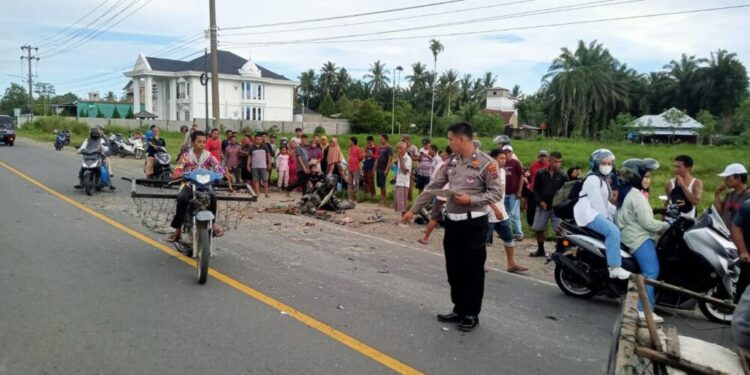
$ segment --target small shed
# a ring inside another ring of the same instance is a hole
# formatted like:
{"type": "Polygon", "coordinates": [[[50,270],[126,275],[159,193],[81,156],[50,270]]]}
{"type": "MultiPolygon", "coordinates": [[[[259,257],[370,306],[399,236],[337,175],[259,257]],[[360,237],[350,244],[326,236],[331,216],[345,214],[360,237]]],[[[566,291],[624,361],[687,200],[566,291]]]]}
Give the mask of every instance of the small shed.
{"type": "Polygon", "coordinates": [[[700,136],[699,133],[705,126],[676,108],[672,108],[658,115],[644,115],[626,126],[630,134],[636,136],[642,140],[648,142],[664,142],[668,143],[683,142],[697,143],[700,136]]]}

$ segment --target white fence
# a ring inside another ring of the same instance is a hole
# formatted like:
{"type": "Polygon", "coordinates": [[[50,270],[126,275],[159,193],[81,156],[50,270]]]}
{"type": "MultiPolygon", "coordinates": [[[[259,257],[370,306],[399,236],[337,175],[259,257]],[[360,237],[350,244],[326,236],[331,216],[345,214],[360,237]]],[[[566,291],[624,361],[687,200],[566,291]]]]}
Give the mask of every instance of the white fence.
{"type": "MultiPolygon", "coordinates": [[[[296,128],[302,128],[304,133],[312,133],[319,125],[325,129],[326,134],[335,135],[348,134],[350,131],[350,125],[347,121],[335,122],[301,122],[233,120],[222,120],[223,128],[238,131],[245,128],[253,130],[269,130],[275,127],[276,130],[283,133],[293,133],[296,128]]],[[[88,118],[80,117],[77,121],[86,122],[90,127],[100,126],[115,125],[133,129],[137,128],[143,125],[149,125],[154,124],[167,131],[177,131],[183,125],[191,126],[195,122],[202,130],[205,125],[205,119],[197,119],[193,121],[151,120],[121,119],[93,118],[88,118]]],[[[18,122],[20,126],[28,121],[29,118],[19,117],[18,122]]]]}

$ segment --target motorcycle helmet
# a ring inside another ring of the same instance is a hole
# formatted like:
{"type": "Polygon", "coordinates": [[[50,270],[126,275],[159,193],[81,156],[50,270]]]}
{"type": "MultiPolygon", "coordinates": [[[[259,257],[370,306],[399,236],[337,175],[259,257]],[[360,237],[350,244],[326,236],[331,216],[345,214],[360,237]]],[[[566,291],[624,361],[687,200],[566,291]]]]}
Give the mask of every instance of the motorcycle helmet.
{"type": "Polygon", "coordinates": [[[620,175],[623,182],[630,185],[638,188],[642,188],[641,183],[644,177],[648,172],[652,172],[658,169],[660,165],[658,161],[652,158],[648,158],[640,159],[635,158],[624,161],[620,170],[620,175]]]}
{"type": "Polygon", "coordinates": [[[95,140],[99,139],[101,136],[101,132],[99,128],[95,127],[90,129],[90,138],[94,139],[95,140]]]}
{"type": "Polygon", "coordinates": [[[611,159],[614,168],[615,159],[615,155],[610,150],[606,149],[597,149],[590,155],[589,164],[592,171],[597,172],[599,171],[599,166],[602,160],[607,159],[611,159]]]}
{"type": "Polygon", "coordinates": [[[510,144],[510,138],[506,135],[498,135],[500,136],[496,136],[493,140],[494,141],[492,142],[501,147],[505,145],[510,144]]]}
{"type": "Polygon", "coordinates": [[[183,125],[180,127],[180,131],[184,133],[188,131],[189,129],[187,125],[183,125]]]}

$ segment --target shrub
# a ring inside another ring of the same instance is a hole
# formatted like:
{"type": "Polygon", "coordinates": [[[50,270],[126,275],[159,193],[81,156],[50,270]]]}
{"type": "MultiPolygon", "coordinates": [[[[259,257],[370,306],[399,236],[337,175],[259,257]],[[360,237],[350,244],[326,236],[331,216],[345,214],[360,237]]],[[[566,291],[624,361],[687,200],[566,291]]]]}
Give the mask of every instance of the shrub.
{"type": "Polygon", "coordinates": [[[86,123],[63,117],[37,117],[32,123],[24,126],[41,133],[50,134],[57,130],[69,129],[73,133],[77,135],[88,135],[90,128],[86,123]]]}
{"type": "Polygon", "coordinates": [[[113,111],[112,116],[111,118],[116,119],[122,118],[116,106],[115,107],[113,111]]]}
{"type": "Polygon", "coordinates": [[[314,130],[314,134],[319,135],[325,135],[326,133],[326,131],[324,127],[319,125],[314,130]]]}

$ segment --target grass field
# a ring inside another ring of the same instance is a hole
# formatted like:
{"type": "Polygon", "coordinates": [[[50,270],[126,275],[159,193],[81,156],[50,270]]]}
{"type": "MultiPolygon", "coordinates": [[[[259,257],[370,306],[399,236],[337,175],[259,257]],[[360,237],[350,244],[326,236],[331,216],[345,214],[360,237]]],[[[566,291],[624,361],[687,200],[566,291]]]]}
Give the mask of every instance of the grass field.
{"type": "MultiPolygon", "coordinates": [[[[686,153],[695,159],[694,175],[704,181],[705,191],[700,204],[701,209],[708,207],[712,202],[714,188],[723,181],[717,175],[729,164],[735,162],[750,166],[750,155],[744,147],[724,146],[703,146],[691,144],[663,145],[644,145],[628,143],[605,143],[586,140],[558,139],[539,139],[535,140],[514,140],[512,144],[517,154],[526,166],[533,162],[539,150],[560,151],[563,155],[565,169],[576,164],[586,170],[590,153],[597,148],[609,148],[616,154],[618,166],[625,159],[651,157],[657,159],[661,165],[660,170],[655,173],[653,178],[651,200],[652,205],[662,205],[658,198],[663,193],[665,184],[672,175],[672,167],[674,156],[686,153]]],[[[18,131],[19,135],[46,142],[54,143],[55,135],[50,128],[52,125],[46,123],[35,126],[29,126],[18,131]]],[[[176,155],[182,142],[182,134],[178,132],[162,132],[162,137],[166,140],[167,146],[173,156],[176,155]]],[[[80,129],[76,126],[72,139],[72,146],[79,146],[87,135],[85,128],[80,129]]],[[[481,137],[482,149],[488,150],[494,147],[489,137],[481,137]]],[[[433,137],[432,141],[442,149],[447,145],[447,139],[443,137],[433,137]]],[[[348,148],[348,140],[352,135],[338,137],[345,155],[348,148]]],[[[108,127],[106,132],[119,132],[127,135],[130,130],[114,127],[108,127]]],[[[367,134],[356,134],[360,145],[365,145],[367,134]]],[[[390,140],[391,145],[396,145],[398,136],[392,136],[390,140]]],[[[418,143],[422,137],[416,136],[412,139],[418,143]]],[[[390,184],[388,188],[390,198],[392,188],[390,184]]]]}

